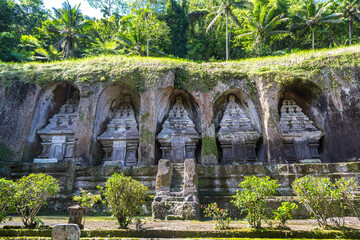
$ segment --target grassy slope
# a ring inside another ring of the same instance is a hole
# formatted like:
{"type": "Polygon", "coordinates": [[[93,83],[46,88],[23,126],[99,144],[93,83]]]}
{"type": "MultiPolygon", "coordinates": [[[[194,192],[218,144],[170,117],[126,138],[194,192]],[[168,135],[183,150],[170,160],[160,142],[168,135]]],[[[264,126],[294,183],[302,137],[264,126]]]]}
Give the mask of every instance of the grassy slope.
{"type": "Polygon", "coordinates": [[[113,82],[124,83],[130,88],[140,92],[153,85],[160,80],[164,73],[170,70],[174,71],[180,84],[184,87],[190,90],[195,90],[206,91],[211,89],[220,81],[226,83],[231,79],[241,79],[245,77],[254,75],[267,77],[273,75],[277,75],[275,80],[279,83],[284,83],[298,79],[309,79],[319,74],[319,71],[324,68],[344,69],[355,66],[360,62],[360,45],[355,45],[351,47],[345,47],[329,50],[304,51],[283,56],[257,58],[242,60],[225,62],[207,63],[197,63],[180,59],[115,56],[104,56],[73,60],[60,61],[48,63],[25,63],[21,64],[13,63],[0,63],[0,79],[2,84],[6,86],[14,79],[18,79],[28,82],[33,82],[39,85],[44,85],[48,83],[59,81],[82,82],[113,82]]]}

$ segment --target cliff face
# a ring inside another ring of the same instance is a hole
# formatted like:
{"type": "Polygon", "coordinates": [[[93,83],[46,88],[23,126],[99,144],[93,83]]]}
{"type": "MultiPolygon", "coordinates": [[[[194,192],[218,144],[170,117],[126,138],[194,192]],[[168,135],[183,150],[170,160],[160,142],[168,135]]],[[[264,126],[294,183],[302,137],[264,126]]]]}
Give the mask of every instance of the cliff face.
{"type": "MultiPolygon", "coordinates": [[[[67,154],[71,153],[73,162],[83,165],[102,165],[105,157],[104,145],[97,138],[106,131],[117,110],[123,103],[124,96],[129,96],[134,115],[139,133],[139,143],[135,152],[138,165],[155,165],[162,156],[163,149],[157,137],[176,102],[181,97],[184,110],[200,139],[195,147],[195,156],[198,163],[204,165],[212,165],[221,164],[225,153],[234,155],[226,158],[233,164],[241,164],[236,156],[248,151],[247,138],[233,136],[224,138],[218,135],[222,124],[228,127],[240,123],[230,117],[232,111],[227,108],[230,97],[237,105],[242,117],[256,134],[257,138],[252,148],[257,162],[271,164],[293,162],[309,159],[319,159],[323,162],[357,161],[360,157],[360,78],[358,64],[360,60],[359,46],[328,51],[302,53],[281,57],[265,58],[225,63],[196,63],[167,59],[111,57],[103,57],[74,61],[44,64],[0,64],[0,162],[31,162],[43,154],[46,147],[38,132],[47,126],[52,118],[58,118],[57,123],[60,127],[66,117],[57,115],[62,107],[70,101],[76,101],[78,114],[73,136],[67,154]],[[294,102],[288,110],[282,110],[285,100],[290,100],[294,102]],[[287,126],[280,118],[286,114],[287,126]],[[225,114],[228,118],[227,123],[221,122],[225,114]],[[290,133],[285,137],[284,128],[289,129],[290,133]],[[314,132],[320,133],[314,138],[314,132]],[[225,139],[221,144],[219,139],[225,139]]],[[[63,134],[60,129],[56,134],[63,134]]]]}

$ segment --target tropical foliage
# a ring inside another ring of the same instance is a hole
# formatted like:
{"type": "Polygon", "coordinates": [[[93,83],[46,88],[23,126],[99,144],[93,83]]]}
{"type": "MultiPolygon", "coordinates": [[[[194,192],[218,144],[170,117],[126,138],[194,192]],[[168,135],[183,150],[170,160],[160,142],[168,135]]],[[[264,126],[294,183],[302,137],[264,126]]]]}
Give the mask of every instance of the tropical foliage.
{"type": "Polygon", "coordinates": [[[94,19],[81,12],[82,5],[71,6],[69,1],[64,2],[61,9],[46,10],[41,0],[0,0],[0,60],[8,62],[41,61],[51,61],[69,58],[79,58],[87,56],[118,54],[148,56],[162,56],[186,58],[197,61],[210,61],[236,59],[258,56],[279,55],[294,52],[303,49],[330,48],[359,42],[360,18],[359,10],[360,0],[319,1],[313,0],[173,0],[133,0],[129,1],[117,0],[87,0],[92,7],[100,9],[103,14],[103,18],[94,19]]]}

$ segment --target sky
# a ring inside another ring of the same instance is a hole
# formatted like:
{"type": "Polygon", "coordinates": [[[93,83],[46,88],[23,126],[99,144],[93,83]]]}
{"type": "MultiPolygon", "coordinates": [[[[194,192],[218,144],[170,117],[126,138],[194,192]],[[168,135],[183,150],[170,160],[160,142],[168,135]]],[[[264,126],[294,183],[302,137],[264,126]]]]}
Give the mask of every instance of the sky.
{"type": "MultiPolygon", "coordinates": [[[[70,5],[73,6],[78,4],[81,3],[81,4],[80,8],[83,14],[92,17],[101,18],[102,16],[102,12],[101,14],[100,9],[96,9],[91,7],[90,6],[86,0],[69,0],[70,5]]],[[[62,7],[62,3],[66,0],[43,0],[45,7],[51,10],[52,10],[53,7],[57,8],[61,8],[62,7]]]]}

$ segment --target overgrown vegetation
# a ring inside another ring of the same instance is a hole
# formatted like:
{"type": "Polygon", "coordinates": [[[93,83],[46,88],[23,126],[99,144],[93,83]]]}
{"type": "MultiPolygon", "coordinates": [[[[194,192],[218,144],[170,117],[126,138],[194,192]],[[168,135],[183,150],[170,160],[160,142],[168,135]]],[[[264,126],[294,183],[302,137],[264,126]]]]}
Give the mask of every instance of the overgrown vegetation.
{"type": "MultiPolygon", "coordinates": [[[[312,81],[322,87],[326,87],[319,76],[323,69],[342,73],[345,68],[349,76],[351,72],[360,62],[360,45],[329,50],[306,51],[279,57],[267,57],[221,63],[196,63],[188,61],[168,58],[156,58],[113,56],[106,56],[76,60],[71,60],[48,63],[6,64],[0,64],[0,82],[7,85],[12,81],[18,79],[22,81],[31,82],[41,85],[59,81],[82,82],[90,83],[103,82],[113,82],[125,85],[133,91],[142,92],[149,88],[155,87],[163,80],[164,74],[171,71],[177,74],[176,85],[188,90],[206,92],[212,89],[220,82],[230,84],[234,81],[244,81],[250,88],[250,93],[257,92],[253,84],[248,84],[260,76],[272,86],[295,83],[305,83],[312,81]],[[177,76],[180,71],[182,76],[177,76]]],[[[336,78],[329,76],[330,80],[336,78]]]]}

